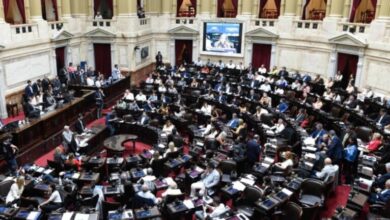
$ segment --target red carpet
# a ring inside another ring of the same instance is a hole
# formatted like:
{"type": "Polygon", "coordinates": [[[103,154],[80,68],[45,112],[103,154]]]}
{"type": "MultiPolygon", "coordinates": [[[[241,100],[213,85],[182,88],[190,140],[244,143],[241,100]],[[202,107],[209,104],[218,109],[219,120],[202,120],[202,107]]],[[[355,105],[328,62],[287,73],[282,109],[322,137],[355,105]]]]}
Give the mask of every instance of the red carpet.
{"type": "MultiPolygon", "coordinates": [[[[334,215],[335,209],[339,206],[345,207],[347,202],[349,193],[350,191],[350,187],[345,185],[341,185],[336,188],[336,190],[327,200],[326,204],[326,208],[320,213],[320,218],[325,219],[330,218],[334,215]]],[[[131,154],[137,154],[141,153],[144,149],[151,149],[151,146],[140,142],[136,142],[135,152],[133,152],[133,147],[132,142],[125,143],[126,149],[123,156],[127,156],[131,154]]],[[[52,160],[54,153],[54,148],[53,150],[42,156],[34,162],[40,166],[47,166],[47,160],[52,160]]],[[[105,118],[103,117],[94,121],[87,125],[88,129],[93,126],[105,124],[105,118]]],[[[189,149],[188,145],[184,145],[184,153],[188,153],[189,149]]],[[[101,156],[105,156],[105,152],[104,149],[101,153],[101,156]]],[[[16,118],[10,119],[8,120],[20,120],[16,118]]],[[[188,142],[187,138],[185,136],[185,142],[188,142]]],[[[231,202],[230,200],[228,206],[231,206],[231,202]]],[[[365,214],[364,216],[361,216],[361,219],[364,219],[365,214]]],[[[363,212],[367,213],[367,210],[363,210],[363,212]]]]}
{"type": "Polygon", "coordinates": [[[25,117],[24,112],[20,112],[19,115],[18,115],[14,117],[10,117],[3,119],[2,120],[4,124],[5,125],[12,122],[20,120],[23,120],[25,117]]]}

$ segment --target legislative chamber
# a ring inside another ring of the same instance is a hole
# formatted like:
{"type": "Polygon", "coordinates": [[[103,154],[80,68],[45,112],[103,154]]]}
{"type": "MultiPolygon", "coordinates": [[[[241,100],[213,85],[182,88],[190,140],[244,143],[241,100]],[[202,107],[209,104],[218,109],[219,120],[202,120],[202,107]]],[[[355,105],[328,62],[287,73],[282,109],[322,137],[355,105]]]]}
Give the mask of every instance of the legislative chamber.
{"type": "Polygon", "coordinates": [[[0,219],[35,220],[134,220],[140,219],[245,220],[390,219],[390,29],[390,0],[64,0],[0,0],[0,219]]]}

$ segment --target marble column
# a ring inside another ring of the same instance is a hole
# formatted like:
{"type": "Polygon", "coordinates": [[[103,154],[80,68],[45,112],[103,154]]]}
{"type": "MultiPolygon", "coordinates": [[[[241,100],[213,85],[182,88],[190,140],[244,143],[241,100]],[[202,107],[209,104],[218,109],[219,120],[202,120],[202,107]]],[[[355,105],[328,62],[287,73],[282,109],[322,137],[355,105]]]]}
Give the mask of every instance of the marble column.
{"type": "Polygon", "coordinates": [[[8,116],[6,109],[6,102],[5,97],[6,91],[5,78],[5,74],[2,67],[1,62],[0,65],[0,100],[0,118],[7,118],[8,116]]]}
{"type": "Polygon", "coordinates": [[[344,19],[349,20],[350,14],[351,4],[351,0],[344,0],[343,16],[344,19]]]}
{"type": "Polygon", "coordinates": [[[42,17],[42,13],[41,0],[29,0],[30,18],[30,19],[34,21],[38,21],[43,19],[42,17]]]}
{"type": "Polygon", "coordinates": [[[246,0],[240,2],[242,2],[241,13],[241,15],[248,16],[250,16],[252,12],[253,2],[254,1],[248,0],[244,1],[246,0]]]}
{"type": "Polygon", "coordinates": [[[162,10],[161,10],[163,14],[170,14],[172,10],[172,0],[166,0],[162,1],[162,10]]]}
{"type": "Polygon", "coordinates": [[[285,3],[284,17],[285,16],[295,16],[296,14],[297,4],[297,0],[286,0],[285,3]]]}
{"type": "Polygon", "coordinates": [[[296,16],[300,18],[302,17],[303,13],[303,0],[298,0],[296,6],[296,16]]]}
{"type": "Polygon", "coordinates": [[[72,0],[61,0],[61,7],[62,17],[65,18],[71,18],[71,5],[70,1],[72,0]]]}
{"type": "Polygon", "coordinates": [[[137,1],[135,0],[117,0],[118,10],[118,16],[125,16],[134,15],[134,17],[137,13],[137,1]]]}
{"type": "Polygon", "coordinates": [[[3,1],[0,1],[0,23],[4,23],[5,21],[5,16],[4,18],[5,15],[4,14],[3,1]]]}
{"type": "Polygon", "coordinates": [[[380,3],[379,9],[380,10],[376,12],[378,16],[377,17],[378,19],[389,20],[390,18],[390,1],[388,0],[380,0],[379,5],[380,3]]]}
{"type": "Polygon", "coordinates": [[[211,10],[211,1],[209,0],[200,0],[200,14],[209,14],[211,10]]]}
{"type": "Polygon", "coordinates": [[[344,2],[340,0],[331,0],[330,4],[330,8],[329,17],[342,17],[343,13],[344,2]]]}

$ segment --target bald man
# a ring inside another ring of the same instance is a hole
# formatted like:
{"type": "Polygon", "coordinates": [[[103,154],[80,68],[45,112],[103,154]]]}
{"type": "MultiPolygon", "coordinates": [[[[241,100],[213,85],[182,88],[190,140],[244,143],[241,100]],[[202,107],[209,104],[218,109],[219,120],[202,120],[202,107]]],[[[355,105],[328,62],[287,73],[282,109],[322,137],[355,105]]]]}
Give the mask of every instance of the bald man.
{"type": "Polygon", "coordinates": [[[158,204],[160,201],[160,199],[156,198],[156,196],[150,191],[148,186],[147,184],[143,184],[141,188],[141,191],[137,193],[138,196],[145,199],[153,201],[154,205],[158,204]]]}
{"type": "Polygon", "coordinates": [[[376,193],[371,194],[369,199],[368,202],[372,204],[373,203],[381,202],[386,203],[390,200],[390,180],[387,180],[385,184],[385,189],[382,190],[376,193]]]}
{"type": "Polygon", "coordinates": [[[324,166],[320,172],[315,173],[315,177],[319,178],[320,179],[325,179],[326,177],[334,175],[335,171],[335,165],[332,164],[332,160],[330,158],[326,158],[324,161],[324,166]]]}

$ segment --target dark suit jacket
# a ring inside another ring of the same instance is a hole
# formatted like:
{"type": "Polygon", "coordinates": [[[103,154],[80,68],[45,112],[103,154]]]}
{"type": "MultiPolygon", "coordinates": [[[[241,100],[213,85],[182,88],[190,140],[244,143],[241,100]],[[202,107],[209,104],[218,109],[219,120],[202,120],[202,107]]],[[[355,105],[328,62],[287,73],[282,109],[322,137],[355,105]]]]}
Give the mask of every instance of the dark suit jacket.
{"type": "Polygon", "coordinates": [[[85,126],[83,121],[81,120],[77,120],[75,124],[75,130],[78,134],[82,134],[84,132],[85,126]]]}
{"type": "Polygon", "coordinates": [[[381,116],[379,116],[376,120],[377,123],[379,123],[379,121],[381,122],[380,123],[383,127],[389,124],[390,124],[390,116],[386,114],[383,116],[383,119],[380,121],[381,118],[381,116]]]}
{"type": "Polygon", "coordinates": [[[249,162],[257,162],[259,160],[260,150],[260,145],[254,140],[250,140],[247,144],[247,158],[249,162]]]}
{"type": "Polygon", "coordinates": [[[33,86],[27,85],[25,88],[25,95],[28,97],[33,97],[34,95],[34,91],[32,87],[33,86]]]}
{"type": "Polygon", "coordinates": [[[328,157],[329,157],[335,162],[339,161],[342,157],[343,151],[343,147],[341,142],[339,138],[337,137],[333,137],[330,144],[329,143],[328,149],[326,153],[328,157]]]}

